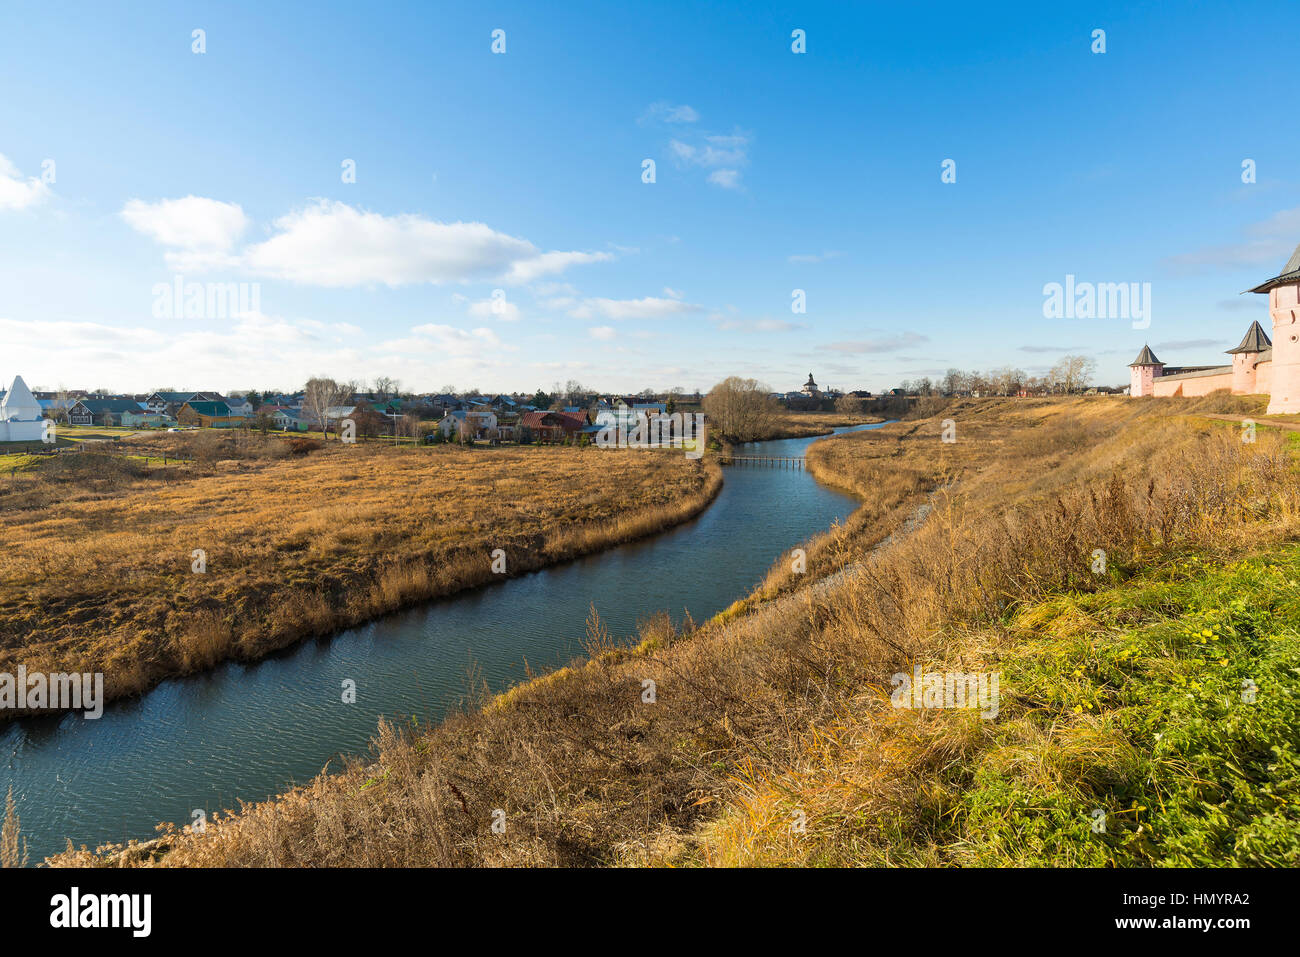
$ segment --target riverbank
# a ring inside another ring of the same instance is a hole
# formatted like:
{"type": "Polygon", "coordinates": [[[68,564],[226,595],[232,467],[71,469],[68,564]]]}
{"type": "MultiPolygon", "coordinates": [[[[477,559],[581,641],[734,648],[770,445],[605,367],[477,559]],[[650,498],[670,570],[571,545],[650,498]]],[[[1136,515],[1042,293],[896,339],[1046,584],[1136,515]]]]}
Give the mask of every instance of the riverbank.
{"type": "MultiPolygon", "coordinates": [[[[913,470],[880,506],[809,544],[803,574],[779,562],[763,589],[790,595],[719,615],[697,627],[647,621],[636,649],[613,647],[599,618],[587,621],[590,662],[527,684],[415,735],[381,724],[373,755],[282,796],[209,823],[206,834],[165,834],[167,865],[393,865],[971,863],[962,850],[989,835],[980,862],[1052,862],[1011,848],[1015,834],[1038,834],[1043,849],[1075,839],[1080,823],[1060,808],[1034,803],[994,837],[990,825],[999,781],[1023,767],[1011,786],[1069,786],[1072,800],[1115,810],[1158,807],[1163,783],[1186,789],[1192,781],[1114,772],[1116,755],[1232,762],[1244,783],[1281,796],[1270,818],[1219,818],[1214,803],[1231,797],[1215,777],[1205,806],[1188,799],[1156,830],[1133,830],[1136,853],[1114,857],[1118,864],[1212,858],[1276,864],[1292,851],[1250,837],[1273,825],[1295,828],[1294,752],[1275,700],[1246,735],[1228,742],[1216,729],[1165,753],[1141,724],[1127,725],[1120,664],[1147,666],[1141,651],[1196,622],[1244,630],[1262,614],[1281,614],[1277,659],[1260,657],[1257,645],[1238,645],[1242,668],[1280,677],[1295,648],[1291,603],[1251,606],[1211,624],[1205,617],[1226,584],[1204,572],[1245,560],[1247,577],[1277,562],[1276,547],[1300,534],[1300,488],[1291,439],[1273,433],[1244,444],[1233,427],[1190,418],[1194,403],[978,400],[955,402],[938,417],[827,440],[812,455],[845,486],[875,489],[892,468],[913,470]],[[991,721],[967,710],[915,710],[890,707],[891,675],[936,670],[1002,674],[1000,711],[991,721]],[[1180,567],[1187,590],[1178,609],[1150,587],[1167,569],[1180,567]],[[893,540],[919,496],[933,506],[918,527],[893,540]],[[1151,624],[1146,645],[1115,633],[1151,624]],[[1060,637],[1077,658],[1059,668],[1060,637]],[[944,442],[946,418],[956,422],[956,442],[944,442]],[[1090,663],[1104,646],[1105,669],[1090,663]],[[1035,761],[1016,763],[1032,745],[1035,761]]],[[[1178,651],[1178,675],[1216,694],[1226,686],[1190,669],[1224,668],[1198,650],[1195,663],[1178,651]]],[[[1169,679],[1171,663],[1155,663],[1146,691],[1169,679]]],[[[106,859],[76,852],[57,863],[98,864],[106,859]]]]}
{"type": "Polygon", "coordinates": [[[753,441],[764,441],[805,438],[831,435],[838,428],[877,423],[885,421],[882,417],[855,413],[823,412],[798,412],[784,411],[770,422],[753,441]]]}
{"type": "Polygon", "coordinates": [[[334,443],[298,458],[280,441],[240,435],[230,449],[184,469],[154,469],[118,456],[92,455],[52,458],[37,472],[0,483],[0,536],[10,545],[0,557],[0,672],[103,672],[107,700],[143,692],[166,678],[203,671],[228,660],[253,661],[312,636],[327,635],[387,613],[654,534],[698,515],[721,489],[721,470],[711,459],[691,461],[680,455],[554,447],[490,448],[349,446],[334,443]]]}

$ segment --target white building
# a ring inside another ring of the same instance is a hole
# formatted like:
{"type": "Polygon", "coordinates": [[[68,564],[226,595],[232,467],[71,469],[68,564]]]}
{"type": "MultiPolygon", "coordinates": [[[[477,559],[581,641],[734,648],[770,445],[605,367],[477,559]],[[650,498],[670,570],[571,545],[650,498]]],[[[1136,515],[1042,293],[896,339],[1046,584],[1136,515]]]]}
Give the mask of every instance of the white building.
{"type": "Polygon", "coordinates": [[[444,438],[453,438],[453,430],[458,440],[463,433],[470,440],[485,439],[489,437],[491,430],[498,430],[498,418],[490,408],[482,407],[471,410],[459,410],[447,412],[437,426],[444,438]]]}
{"type": "Polygon", "coordinates": [[[0,402],[0,441],[42,441],[45,433],[44,416],[42,409],[21,377],[16,376],[11,387],[0,402]]]}

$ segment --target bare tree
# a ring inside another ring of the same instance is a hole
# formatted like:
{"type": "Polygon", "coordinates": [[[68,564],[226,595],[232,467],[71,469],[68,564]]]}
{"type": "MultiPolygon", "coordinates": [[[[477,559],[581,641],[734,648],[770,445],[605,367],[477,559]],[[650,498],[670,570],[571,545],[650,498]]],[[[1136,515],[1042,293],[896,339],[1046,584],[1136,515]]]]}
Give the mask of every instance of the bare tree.
{"type": "Polygon", "coordinates": [[[587,391],[578,381],[571,379],[566,382],[564,392],[565,404],[571,406],[581,405],[585,404],[587,391]]]}
{"type": "Polygon", "coordinates": [[[352,384],[342,384],[330,378],[318,377],[310,379],[306,384],[304,391],[303,407],[316,420],[322,431],[322,436],[327,439],[328,413],[330,408],[340,405],[352,391],[352,384]]]}
{"type": "Polygon", "coordinates": [[[400,380],[386,376],[379,376],[374,379],[374,392],[382,399],[386,400],[392,398],[398,394],[400,390],[400,380]]]}
{"type": "Polygon", "coordinates": [[[1067,355],[1062,357],[1049,373],[1051,379],[1065,394],[1072,394],[1085,388],[1091,381],[1096,369],[1096,361],[1090,357],[1079,355],[1067,355]]]}
{"type": "Polygon", "coordinates": [[[769,433],[780,406],[771,396],[770,387],[757,381],[732,376],[715,385],[703,399],[703,408],[711,423],[728,439],[739,442],[752,441],[769,433]]]}

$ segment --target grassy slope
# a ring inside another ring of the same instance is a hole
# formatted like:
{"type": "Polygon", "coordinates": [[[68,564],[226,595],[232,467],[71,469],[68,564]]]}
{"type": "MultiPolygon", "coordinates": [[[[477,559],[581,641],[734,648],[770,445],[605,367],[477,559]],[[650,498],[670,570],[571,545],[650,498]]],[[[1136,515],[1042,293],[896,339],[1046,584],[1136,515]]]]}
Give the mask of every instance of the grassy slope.
{"type": "Polygon", "coordinates": [[[1021,606],[995,629],[963,639],[993,649],[1001,676],[1002,703],[997,722],[984,722],[972,713],[898,711],[876,715],[890,733],[868,739],[890,759],[881,763],[862,753],[852,720],[814,737],[808,745],[811,769],[788,773],[778,781],[748,782],[740,805],[703,829],[698,848],[678,860],[758,865],[1173,866],[1295,866],[1300,860],[1300,692],[1300,552],[1289,545],[1226,561],[1204,561],[1191,554],[1088,593],[1066,592],[1021,606]],[[866,810],[864,796],[881,786],[869,778],[885,769],[897,774],[910,793],[866,810]],[[797,838],[785,831],[798,812],[813,815],[814,826],[797,838]],[[1099,810],[1105,830],[1092,830],[1099,810]]]}
{"type": "Polygon", "coordinates": [[[1165,865],[1170,866],[1280,865],[1300,863],[1300,748],[1295,731],[1300,725],[1300,552],[1289,546],[1226,562],[1204,561],[1192,554],[1091,594],[1066,594],[1027,606],[1008,621],[1003,680],[1014,690],[1010,714],[967,769],[965,790],[948,827],[936,837],[956,860],[977,864],[1165,865]],[[1099,807],[1107,816],[1106,832],[1093,835],[1090,815],[1099,807]]]}
{"type": "MultiPolygon", "coordinates": [[[[587,623],[592,663],[563,670],[411,737],[382,725],[373,758],[209,825],[206,835],[168,834],[161,863],[172,865],[1035,863],[1184,861],[1293,861],[1295,850],[1277,836],[1295,828],[1294,750],[1285,744],[1294,716],[1294,567],[1280,547],[1300,531],[1300,488],[1293,447],[1274,434],[1245,447],[1231,428],[1178,417],[1195,402],[959,402],[935,418],[826,442],[823,467],[839,469],[846,488],[877,489],[893,464],[904,478],[860,518],[810,544],[808,578],[841,568],[814,584],[777,570],[749,602],[684,635],[651,621],[637,650],[610,648],[598,621],[587,623]],[[1002,673],[1003,708],[994,722],[965,711],[906,711],[888,706],[889,675],[915,664],[1002,673]],[[919,495],[935,506],[922,526],[881,551],[874,546],[910,512],[919,495]],[[1251,711],[1231,705],[1246,672],[1261,688],[1251,711]],[[1109,812],[1106,836],[1090,837],[1090,812],[1098,806],[1109,812]],[[1097,546],[1109,552],[1109,574],[1093,575],[1088,560],[1097,546]],[[941,418],[958,422],[958,443],[940,444],[941,418]],[[496,808],[507,812],[507,837],[489,828],[496,808]],[[654,706],[640,697],[647,677],[659,688],[654,706]],[[1231,657],[1205,653],[1219,643],[1233,648],[1231,657]]],[[[102,859],[76,852],[60,863],[93,865],[102,859]]]]}

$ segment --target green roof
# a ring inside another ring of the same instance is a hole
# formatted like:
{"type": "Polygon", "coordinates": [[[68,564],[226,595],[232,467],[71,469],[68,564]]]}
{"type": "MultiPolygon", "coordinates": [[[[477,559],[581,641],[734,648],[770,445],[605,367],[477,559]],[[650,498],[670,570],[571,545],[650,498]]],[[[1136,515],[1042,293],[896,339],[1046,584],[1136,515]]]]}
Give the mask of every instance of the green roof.
{"type": "Polygon", "coordinates": [[[189,402],[185,405],[196,413],[204,416],[213,417],[232,417],[232,413],[225,402],[211,401],[200,401],[196,402],[189,402]]]}

